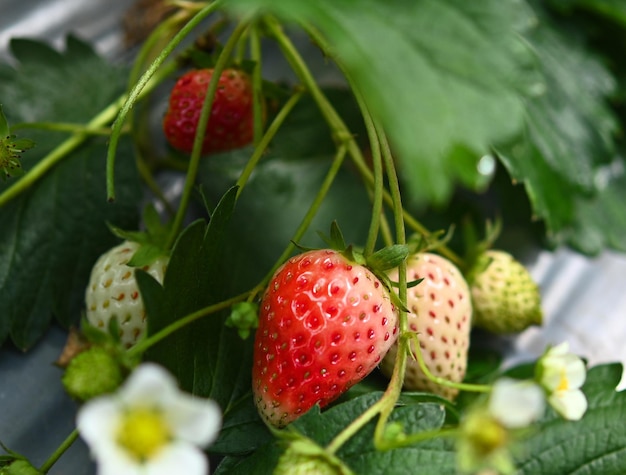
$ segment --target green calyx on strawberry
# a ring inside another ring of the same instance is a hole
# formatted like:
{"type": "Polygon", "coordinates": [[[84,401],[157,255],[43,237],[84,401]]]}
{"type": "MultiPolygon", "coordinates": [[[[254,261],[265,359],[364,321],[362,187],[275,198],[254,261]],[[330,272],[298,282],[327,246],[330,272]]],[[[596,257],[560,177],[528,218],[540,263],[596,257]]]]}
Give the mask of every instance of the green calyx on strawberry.
{"type": "MultiPolygon", "coordinates": [[[[420,252],[410,256],[407,262],[407,281],[419,281],[418,284],[407,289],[407,320],[410,331],[416,333],[425,365],[434,376],[457,383],[462,381],[466,373],[472,314],[472,306],[469,288],[463,276],[457,267],[447,259],[434,253],[420,252]]],[[[406,366],[404,384],[405,388],[412,390],[428,391],[450,399],[455,398],[459,390],[434,382],[423,372],[415,358],[408,358],[406,366]]],[[[395,343],[381,363],[381,371],[388,376],[392,374],[398,347],[395,343]]],[[[398,281],[398,270],[394,269],[388,274],[392,281],[398,281]]],[[[411,344],[411,352],[417,352],[415,339],[411,344]]]]}
{"type": "Polygon", "coordinates": [[[279,268],[272,278],[260,304],[259,325],[255,335],[252,381],[255,402],[262,417],[272,426],[283,427],[316,405],[324,407],[371,372],[381,360],[397,337],[397,313],[384,284],[368,268],[349,259],[341,252],[329,249],[307,251],[290,259],[279,268]]]}
{"type": "Polygon", "coordinates": [[[8,122],[0,104],[0,175],[4,181],[9,177],[21,175],[23,171],[20,160],[21,156],[20,154],[36,145],[32,140],[23,138],[18,139],[15,135],[11,134],[8,122]]]}
{"type": "Polygon", "coordinates": [[[354,475],[352,471],[335,456],[330,454],[312,441],[303,437],[298,437],[290,442],[286,450],[281,456],[275,469],[272,475],[354,475]]]}
{"type": "Polygon", "coordinates": [[[474,325],[497,334],[508,334],[521,332],[532,325],[541,325],[542,319],[541,297],[539,287],[526,268],[509,253],[499,250],[487,250],[478,256],[474,264],[467,275],[470,286],[474,308],[474,325]]]}
{"type": "MultiPolygon", "coordinates": [[[[250,76],[242,70],[229,68],[221,72],[202,146],[202,154],[209,154],[241,148],[251,143],[254,136],[253,89],[250,76]]],[[[204,68],[191,70],[178,79],[170,94],[169,105],[163,120],[163,130],[168,143],[174,148],[186,153],[191,153],[203,103],[207,93],[207,89],[213,75],[213,69],[204,68]]]]}

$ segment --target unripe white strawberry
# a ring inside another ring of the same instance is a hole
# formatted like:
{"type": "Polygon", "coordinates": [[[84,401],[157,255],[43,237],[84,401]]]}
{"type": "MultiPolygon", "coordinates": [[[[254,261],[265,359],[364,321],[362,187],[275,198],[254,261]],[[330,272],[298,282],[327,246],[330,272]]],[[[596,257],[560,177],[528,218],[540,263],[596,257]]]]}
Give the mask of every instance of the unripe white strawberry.
{"type": "Polygon", "coordinates": [[[474,325],[494,333],[500,334],[517,333],[532,325],[540,325],[542,321],[541,296],[538,286],[526,268],[509,253],[498,250],[488,250],[479,256],[472,269],[467,275],[471,291],[474,309],[474,325]]]}
{"type": "MultiPolygon", "coordinates": [[[[94,326],[106,330],[111,319],[116,317],[120,332],[120,342],[127,347],[131,347],[145,331],[146,325],[146,312],[135,277],[135,268],[126,265],[140,245],[136,242],[126,241],[111,249],[98,258],[92,270],[90,280],[85,295],[87,320],[94,326]]],[[[162,283],[169,258],[164,256],[156,259],[149,265],[141,268],[152,275],[158,282],[162,283]]]]}
{"type": "MultiPolygon", "coordinates": [[[[407,262],[407,281],[424,280],[407,290],[407,308],[411,311],[407,316],[409,330],[417,334],[425,364],[432,374],[453,382],[461,382],[465,376],[470,338],[472,307],[469,288],[462,274],[454,264],[445,258],[436,254],[423,252],[410,256],[407,262]]],[[[406,389],[432,392],[450,399],[456,397],[458,390],[435,383],[426,376],[419,366],[417,360],[409,357],[407,361],[404,384],[406,389]]],[[[389,377],[392,373],[398,346],[396,342],[381,363],[381,371],[389,377]]],[[[398,273],[397,269],[390,273],[390,280],[398,281],[398,273]]],[[[411,350],[416,351],[414,340],[411,344],[411,350]]]]}

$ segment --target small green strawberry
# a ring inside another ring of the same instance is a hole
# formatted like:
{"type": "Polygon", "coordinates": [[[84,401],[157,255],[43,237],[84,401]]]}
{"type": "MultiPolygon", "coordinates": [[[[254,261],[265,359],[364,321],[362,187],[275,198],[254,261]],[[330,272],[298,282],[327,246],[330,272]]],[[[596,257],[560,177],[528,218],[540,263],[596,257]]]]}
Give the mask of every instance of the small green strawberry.
{"type": "MultiPolygon", "coordinates": [[[[410,331],[417,334],[423,358],[428,370],[435,376],[454,382],[461,382],[465,376],[470,338],[472,311],[470,292],[464,277],[455,265],[443,257],[433,253],[424,252],[410,255],[407,262],[407,281],[423,280],[407,290],[407,307],[410,311],[407,318],[410,331]]],[[[406,367],[404,385],[407,389],[431,392],[450,399],[455,398],[459,390],[438,384],[428,378],[414,358],[408,358],[406,367]]],[[[394,344],[379,366],[384,375],[390,376],[393,370],[398,345],[394,344]]],[[[398,281],[398,270],[395,269],[388,274],[392,281],[398,281]]],[[[412,352],[416,351],[415,342],[411,342],[412,352]]]]}
{"type": "Polygon", "coordinates": [[[272,475],[354,475],[352,471],[335,456],[330,454],[313,442],[307,439],[297,439],[290,443],[287,449],[280,458],[278,463],[272,475]]]}
{"type": "Polygon", "coordinates": [[[499,250],[488,250],[477,257],[474,265],[467,275],[470,286],[474,308],[474,325],[497,334],[507,334],[520,332],[532,325],[541,325],[542,319],[541,297],[539,287],[525,267],[510,254],[499,250]]]}
{"type": "MultiPolygon", "coordinates": [[[[127,265],[133,255],[141,247],[138,243],[131,241],[125,241],[101,255],[93,267],[89,283],[85,292],[86,310],[86,318],[92,325],[105,331],[109,328],[110,319],[116,318],[120,334],[120,342],[127,347],[132,346],[145,331],[146,325],[146,313],[135,277],[135,268],[127,265]]],[[[169,258],[165,256],[161,256],[141,268],[153,276],[158,282],[162,283],[169,258]]]]}
{"type": "Polygon", "coordinates": [[[103,394],[113,392],[123,382],[123,374],[122,369],[117,361],[104,348],[98,347],[94,347],[80,353],[70,360],[62,379],[62,382],[67,392],[73,397],[79,400],[84,401],[103,394]]]}

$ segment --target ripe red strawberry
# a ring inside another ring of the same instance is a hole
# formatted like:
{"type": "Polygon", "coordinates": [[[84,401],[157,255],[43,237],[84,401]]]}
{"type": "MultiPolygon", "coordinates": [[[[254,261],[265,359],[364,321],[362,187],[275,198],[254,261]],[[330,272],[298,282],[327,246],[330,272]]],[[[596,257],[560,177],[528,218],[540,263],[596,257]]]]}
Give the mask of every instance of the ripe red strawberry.
{"type": "Polygon", "coordinates": [[[475,264],[468,274],[475,312],[474,325],[497,334],[507,334],[520,332],[532,325],[541,325],[542,321],[541,294],[538,286],[526,268],[509,253],[498,250],[488,250],[478,257],[475,264]]]}
{"type": "MultiPolygon", "coordinates": [[[[134,268],[126,265],[140,245],[136,242],[124,241],[99,257],[92,269],[89,283],[85,293],[86,307],[86,317],[90,324],[106,331],[110,320],[115,317],[119,325],[121,343],[128,347],[132,346],[145,331],[146,325],[146,314],[134,273],[134,268]]],[[[159,282],[163,282],[164,275],[169,259],[164,255],[142,269],[149,273],[159,282]]]]}
{"type": "MultiPolygon", "coordinates": [[[[472,308],[469,288],[459,269],[447,259],[433,253],[420,253],[411,255],[407,263],[407,281],[424,280],[407,290],[407,307],[410,311],[407,317],[410,331],[417,333],[423,357],[427,367],[433,375],[455,382],[461,382],[465,376],[471,326],[472,308]]],[[[408,357],[404,385],[408,389],[432,392],[452,400],[459,392],[455,389],[440,385],[427,378],[416,360],[408,357]]],[[[398,346],[395,343],[381,364],[381,371],[389,377],[392,373],[398,346]]],[[[390,279],[397,282],[398,274],[397,269],[390,273],[390,279]]],[[[415,352],[415,342],[410,346],[415,352]]]]}
{"type": "Polygon", "coordinates": [[[397,316],[388,294],[382,283],[366,268],[350,261],[339,252],[330,250],[313,250],[293,257],[275,273],[262,300],[254,347],[253,386],[255,401],[260,413],[270,423],[281,428],[317,404],[324,407],[372,371],[397,337],[397,316]]]}
{"type": "MultiPolygon", "coordinates": [[[[253,139],[253,89],[249,75],[241,70],[227,69],[221,73],[202,147],[202,153],[207,154],[240,148],[250,143],[253,139]]],[[[191,153],[203,102],[206,96],[207,88],[213,74],[213,69],[197,69],[184,74],[174,85],[169,98],[169,107],[163,119],[163,129],[168,142],[175,148],[187,153],[191,153]]]]}

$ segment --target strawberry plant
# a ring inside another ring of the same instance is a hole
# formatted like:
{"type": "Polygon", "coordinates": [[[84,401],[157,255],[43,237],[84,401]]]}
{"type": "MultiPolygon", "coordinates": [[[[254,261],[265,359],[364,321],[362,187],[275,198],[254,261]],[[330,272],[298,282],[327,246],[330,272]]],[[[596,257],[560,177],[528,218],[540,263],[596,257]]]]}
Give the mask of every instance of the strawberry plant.
{"type": "Polygon", "coordinates": [[[548,348],[533,361],[511,368],[501,364],[516,335],[528,327],[542,331],[542,294],[514,240],[536,248],[569,248],[586,255],[625,250],[623,127],[621,42],[626,36],[626,9],[617,2],[590,0],[374,1],[216,0],[172,3],[145,34],[130,64],[110,63],[85,42],[69,35],[62,50],[29,38],[10,41],[11,62],[0,66],[0,344],[29,352],[42,341],[52,322],[71,331],[58,373],[70,397],[79,400],[77,429],[39,467],[1,431],[0,473],[47,473],[75,440],[83,434],[98,464],[125,473],[242,473],[404,474],[505,473],[528,474],[625,473],[625,395],[615,390],[623,370],[617,362],[590,367],[564,345],[548,348]],[[481,241],[475,230],[495,221],[503,224],[501,233],[489,231],[481,241]]]}

